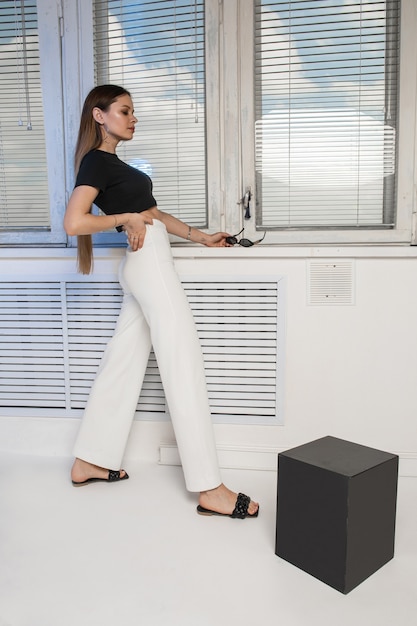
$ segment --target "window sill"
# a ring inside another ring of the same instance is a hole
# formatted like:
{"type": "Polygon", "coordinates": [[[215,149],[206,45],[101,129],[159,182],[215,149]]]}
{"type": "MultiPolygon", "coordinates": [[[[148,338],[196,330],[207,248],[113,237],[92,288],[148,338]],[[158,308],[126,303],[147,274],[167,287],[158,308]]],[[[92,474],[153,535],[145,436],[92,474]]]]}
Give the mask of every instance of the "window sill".
{"type": "MultiPolygon", "coordinates": [[[[272,258],[345,258],[417,258],[417,246],[392,244],[388,245],[318,245],[314,246],[274,245],[267,245],[263,244],[249,248],[240,247],[228,248],[209,248],[204,246],[191,244],[172,244],[173,257],[186,259],[201,258],[265,259],[272,258]]],[[[66,259],[70,260],[76,258],[76,248],[31,247],[1,247],[1,260],[5,261],[16,260],[20,261],[38,259],[66,259]]],[[[124,248],[116,247],[96,247],[94,251],[94,257],[96,261],[108,261],[117,260],[123,256],[124,248]]]]}

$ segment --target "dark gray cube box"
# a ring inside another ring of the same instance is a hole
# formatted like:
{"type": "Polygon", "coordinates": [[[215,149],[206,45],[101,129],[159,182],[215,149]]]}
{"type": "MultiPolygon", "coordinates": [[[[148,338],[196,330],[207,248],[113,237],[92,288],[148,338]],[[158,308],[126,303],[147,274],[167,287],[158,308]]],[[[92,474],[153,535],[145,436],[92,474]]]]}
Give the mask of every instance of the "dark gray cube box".
{"type": "Polygon", "coordinates": [[[341,592],[348,593],[391,559],[394,555],[394,545],[398,468],[398,456],[354,443],[328,436],[281,453],[278,458],[277,520],[275,554],[341,592]]]}

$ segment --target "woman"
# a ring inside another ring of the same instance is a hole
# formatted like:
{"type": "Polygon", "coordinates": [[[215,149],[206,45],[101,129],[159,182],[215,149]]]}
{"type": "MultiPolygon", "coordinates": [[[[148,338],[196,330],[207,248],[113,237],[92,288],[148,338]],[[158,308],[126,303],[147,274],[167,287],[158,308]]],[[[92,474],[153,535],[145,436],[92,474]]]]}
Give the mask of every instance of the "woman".
{"type": "Polygon", "coordinates": [[[206,234],[159,210],[152,194],[152,183],[149,177],[119,160],[115,153],[118,142],[132,139],[137,121],[129,92],[119,86],[103,85],[93,89],[86,98],[82,113],[75,160],[77,180],[66,210],[64,225],[67,235],[78,235],[78,261],[80,272],[91,272],[92,256],[91,234],[113,228],[125,231],[129,245],[119,271],[119,278],[124,294],[123,302],[115,333],[107,347],[89,398],[75,448],[75,459],[71,473],[72,483],[78,486],[97,481],[112,482],[129,478],[125,471],[110,469],[120,467],[152,345],[156,356],[181,458],[187,490],[199,492],[198,512],[207,515],[224,515],[243,518],[258,516],[258,505],[247,496],[232,492],[221,482],[205,382],[204,365],[192,314],[174,266],[168,237],[168,233],[212,247],[226,245],[227,233],[206,234]],[[91,207],[94,202],[106,215],[91,215],[91,207]]]}

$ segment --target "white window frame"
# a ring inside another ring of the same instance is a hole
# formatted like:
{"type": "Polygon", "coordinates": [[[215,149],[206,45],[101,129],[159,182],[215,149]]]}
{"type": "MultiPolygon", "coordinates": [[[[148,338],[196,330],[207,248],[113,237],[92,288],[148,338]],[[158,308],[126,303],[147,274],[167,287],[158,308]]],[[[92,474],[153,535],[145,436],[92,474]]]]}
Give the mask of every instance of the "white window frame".
{"type": "MultiPolygon", "coordinates": [[[[401,26],[398,148],[397,193],[396,225],[394,229],[339,229],[325,230],[321,229],[301,230],[268,230],[264,243],[280,245],[306,245],[325,244],[342,245],[357,244],[361,245],[376,244],[416,244],[416,232],[415,215],[417,210],[416,195],[417,174],[415,165],[417,149],[417,75],[415,69],[417,65],[417,7],[414,0],[402,0],[401,9],[401,26]]],[[[254,15],[252,3],[239,3],[239,0],[227,1],[229,12],[234,2],[238,4],[239,27],[236,31],[236,38],[233,42],[233,29],[229,28],[224,38],[228,45],[239,51],[240,65],[237,72],[241,77],[240,90],[242,102],[246,104],[242,109],[240,130],[243,154],[248,155],[246,160],[242,160],[242,173],[241,194],[247,186],[252,189],[253,201],[252,218],[245,222],[245,236],[252,238],[259,238],[259,231],[256,233],[255,218],[256,191],[253,140],[255,131],[254,126],[253,96],[254,90],[253,52],[247,44],[253,36],[254,28],[254,15]]],[[[229,25],[225,19],[225,28],[229,25]]]]}
{"type": "MultiPolygon", "coordinates": [[[[252,0],[206,0],[206,62],[208,207],[209,231],[220,229],[235,233],[245,224],[245,237],[259,238],[255,223],[256,192],[254,154],[253,48],[249,44],[253,39],[254,12],[252,0]],[[251,219],[243,220],[244,211],[240,202],[247,188],[252,190],[251,219]]],[[[45,126],[49,174],[52,230],[48,233],[21,233],[15,243],[22,245],[62,245],[75,246],[75,238],[66,238],[62,225],[65,206],[74,184],[73,156],[81,109],[85,95],[94,85],[92,0],[38,0],[39,30],[42,81],[45,94],[45,126]]],[[[417,155],[417,37],[417,7],[414,0],[402,0],[398,148],[397,209],[396,228],[388,230],[268,230],[263,246],[330,244],[334,245],[416,244],[417,180],[416,165],[417,155]]],[[[12,241],[10,232],[2,235],[1,243],[9,246],[12,241]]],[[[111,244],[111,236],[104,235],[102,245],[111,244]]]]}
{"type": "Polygon", "coordinates": [[[61,24],[60,5],[53,0],[37,0],[40,64],[45,122],[45,136],[48,176],[48,182],[50,217],[50,231],[31,231],[29,227],[26,231],[7,231],[0,233],[0,244],[4,246],[21,245],[66,245],[66,237],[63,227],[63,218],[65,207],[65,155],[63,147],[65,141],[63,109],[63,79],[61,59],[61,24]]]}

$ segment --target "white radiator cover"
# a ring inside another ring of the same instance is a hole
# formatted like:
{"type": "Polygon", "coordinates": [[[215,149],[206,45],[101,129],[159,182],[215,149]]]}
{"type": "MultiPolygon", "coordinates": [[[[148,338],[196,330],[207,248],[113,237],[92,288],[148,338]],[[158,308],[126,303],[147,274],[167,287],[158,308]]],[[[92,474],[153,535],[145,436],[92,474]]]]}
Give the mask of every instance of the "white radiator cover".
{"type": "MultiPolygon", "coordinates": [[[[17,280],[13,277],[3,279],[0,288],[0,416],[80,416],[105,347],[113,332],[123,296],[115,276],[83,277],[73,274],[63,280],[41,279],[17,280]]],[[[283,390],[285,302],[285,278],[278,276],[180,276],[194,315],[204,357],[209,397],[214,422],[246,424],[282,424],[283,390]]],[[[137,408],[137,419],[168,419],[169,415],[155,357],[152,351],[137,408]]]]}

